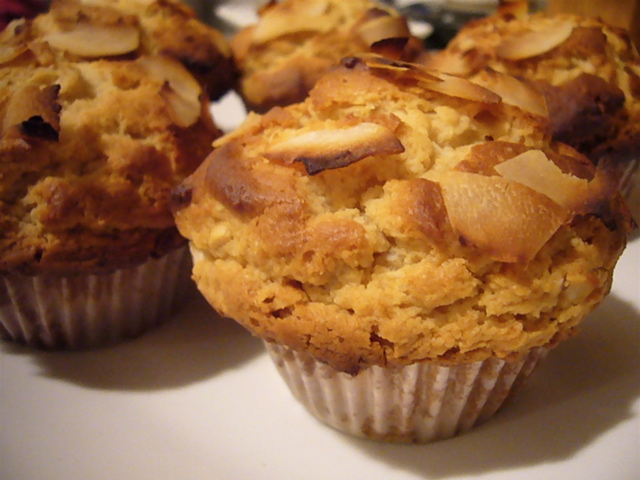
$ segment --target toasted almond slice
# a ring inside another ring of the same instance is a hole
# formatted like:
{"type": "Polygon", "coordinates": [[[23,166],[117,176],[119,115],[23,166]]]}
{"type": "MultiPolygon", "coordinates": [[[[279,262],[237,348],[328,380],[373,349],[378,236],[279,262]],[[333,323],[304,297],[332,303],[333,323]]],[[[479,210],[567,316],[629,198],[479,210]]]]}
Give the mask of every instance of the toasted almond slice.
{"type": "Polygon", "coordinates": [[[294,33],[307,31],[312,32],[321,32],[329,30],[333,24],[332,19],[324,15],[327,11],[330,3],[326,0],[308,0],[304,2],[294,2],[287,4],[280,4],[272,7],[265,10],[258,23],[253,31],[253,41],[258,44],[266,42],[282,36],[294,33]]]}
{"type": "Polygon", "coordinates": [[[501,42],[496,49],[496,54],[503,59],[512,60],[520,60],[540,55],[545,53],[560,45],[569,38],[574,28],[574,23],[568,19],[560,22],[555,22],[540,30],[532,31],[519,35],[508,37],[501,42]]]}
{"type": "Polygon", "coordinates": [[[13,60],[19,56],[23,53],[28,49],[26,45],[0,45],[0,64],[4,64],[9,62],[13,60]]]}
{"type": "Polygon", "coordinates": [[[518,107],[527,112],[547,118],[549,114],[545,98],[542,94],[512,76],[489,69],[479,73],[473,80],[496,93],[501,97],[504,103],[518,107]]]}
{"type": "Polygon", "coordinates": [[[48,34],[44,38],[53,48],[66,51],[84,57],[99,57],[120,55],[132,52],[138,48],[140,41],[138,29],[132,25],[94,25],[86,23],[78,23],[71,31],[61,31],[48,34]]]}
{"type": "Polygon", "coordinates": [[[391,38],[408,37],[410,36],[409,28],[404,18],[399,16],[387,15],[376,17],[362,24],[358,29],[358,34],[367,45],[372,45],[378,41],[391,38]]]}
{"type": "Polygon", "coordinates": [[[466,51],[458,53],[459,52],[442,51],[435,54],[425,60],[422,63],[426,68],[457,76],[465,77],[470,75],[480,69],[485,63],[487,59],[486,55],[481,54],[475,49],[471,49],[466,51]]]}
{"type": "Polygon", "coordinates": [[[201,113],[201,105],[200,96],[202,92],[201,86],[186,68],[179,62],[172,58],[164,56],[140,57],[137,61],[154,78],[163,84],[162,88],[160,93],[172,108],[172,120],[181,127],[187,127],[196,122],[201,113]]]}
{"type": "Polygon", "coordinates": [[[527,187],[496,176],[487,176],[464,172],[450,171],[443,175],[439,180],[446,209],[452,228],[460,238],[461,243],[475,247],[498,261],[507,262],[524,262],[532,260],[541,248],[568,218],[568,211],[546,196],[527,187]]]}
{"type": "Polygon", "coordinates": [[[540,150],[529,150],[493,167],[505,179],[524,185],[548,197],[565,208],[570,208],[586,195],[588,187],[588,181],[562,172],[560,168],[547,157],[545,153],[540,150]]]}
{"type": "Polygon", "coordinates": [[[278,143],[269,149],[264,155],[269,159],[291,164],[297,162],[303,163],[309,175],[313,175],[328,169],[334,169],[347,166],[372,155],[380,155],[402,153],[404,149],[403,145],[391,130],[378,124],[364,122],[351,127],[339,129],[328,129],[311,131],[278,143]]]}
{"type": "Polygon", "coordinates": [[[435,82],[429,81],[422,83],[422,87],[435,92],[442,93],[446,95],[469,100],[495,104],[502,101],[501,97],[497,94],[481,86],[466,79],[459,77],[442,73],[437,73],[441,80],[435,82]]]}
{"type": "Polygon", "coordinates": [[[180,127],[186,128],[194,124],[201,114],[201,106],[198,102],[194,102],[180,95],[171,89],[165,86],[160,93],[163,98],[171,107],[171,120],[180,127]]]}

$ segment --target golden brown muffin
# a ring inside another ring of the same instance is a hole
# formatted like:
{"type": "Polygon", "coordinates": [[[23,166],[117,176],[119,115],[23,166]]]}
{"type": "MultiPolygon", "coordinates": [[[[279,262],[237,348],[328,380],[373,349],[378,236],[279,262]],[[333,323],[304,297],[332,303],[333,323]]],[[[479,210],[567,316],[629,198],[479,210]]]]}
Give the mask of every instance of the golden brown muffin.
{"type": "Polygon", "coordinates": [[[640,155],[640,56],[625,30],[613,27],[599,19],[567,14],[549,15],[542,12],[529,15],[526,2],[517,1],[504,4],[495,15],[472,22],[463,28],[444,50],[430,57],[425,63],[428,67],[481,81],[487,69],[507,73],[530,82],[546,96],[554,138],[572,145],[596,163],[602,158],[611,158],[619,167],[621,175],[637,162],[640,155]]]}
{"type": "Polygon", "coordinates": [[[160,55],[170,57],[180,62],[196,77],[213,101],[229,90],[236,78],[230,48],[222,33],[198,20],[194,11],[180,0],[54,0],[47,15],[40,15],[31,25],[32,35],[48,41],[57,56],[62,55],[67,59],[82,58],[80,59],[123,56],[128,59],[144,55],[160,55]]]}
{"type": "Polygon", "coordinates": [[[321,79],[304,102],[252,116],[234,132],[217,141],[213,153],[175,192],[175,214],[178,228],[190,241],[194,259],[194,279],[210,303],[223,315],[231,317],[264,340],[303,353],[340,371],[353,373],[371,366],[392,367],[426,361],[444,364],[462,364],[490,358],[514,359],[540,346],[549,346],[571,335],[578,324],[609,292],[614,265],[624,246],[631,219],[609,175],[569,147],[549,140],[547,117],[536,113],[545,103],[522,84],[497,76],[495,91],[460,78],[424,70],[418,66],[371,56],[345,59],[340,68],[321,79]]]}
{"type": "Polygon", "coordinates": [[[210,149],[211,142],[220,134],[210,116],[207,96],[193,76],[173,57],[138,50],[145,31],[138,29],[136,17],[118,10],[73,2],[57,2],[50,13],[29,21],[13,22],[2,35],[2,57],[0,75],[0,101],[2,174],[0,188],[0,267],[2,271],[56,269],[111,269],[134,264],[163,253],[180,243],[168,206],[169,192],[180,180],[193,171],[210,149]],[[70,9],[83,19],[70,31],[52,32],[60,12],[70,9]],[[96,39],[110,38],[112,31],[118,31],[106,46],[96,39]],[[101,8],[103,15],[97,25],[91,20],[101,8]]]}
{"type": "Polygon", "coordinates": [[[231,39],[231,46],[240,76],[238,90],[250,110],[263,112],[274,106],[282,106],[303,100],[318,79],[345,56],[372,50],[384,51],[410,61],[422,50],[419,41],[411,36],[406,21],[397,11],[372,0],[341,1],[337,0],[285,0],[281,2],[271,1],[259,11],[260,18],[257,24],[244,28],[231,39]]]}
{"type": "MultiPolygon", "coordinates": [[[[198,166],[211,149],[212,142],[221,134],[211,116],[206,87],[173,55],[150,37],[156,35],[134,11],[133,4],[143,13],[156,9],[159,16],[170,13],[180,27],[180,6],[171,2],[81,2],[57,1],[49,12],[33,19],[13,21],[0,36],[0,336],[39,347],[89,347],[136,335],[169,316],[169,310],[184,292],[185,241],[177,231],[169,206],[170,191],[198,166]]],[[[212,45],[205,38],[204,50],[212,45]]]]}

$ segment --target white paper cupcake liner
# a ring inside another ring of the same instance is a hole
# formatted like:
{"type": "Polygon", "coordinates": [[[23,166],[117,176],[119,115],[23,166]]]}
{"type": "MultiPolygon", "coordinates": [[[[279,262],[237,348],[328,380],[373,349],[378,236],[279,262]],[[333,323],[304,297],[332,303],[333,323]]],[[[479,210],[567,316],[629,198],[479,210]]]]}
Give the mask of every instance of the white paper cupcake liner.
{"type": "Polygon", "coordinates": [[[466,431],[492,417],[509,396],[515,392],[547,352],[547,348],[536,348],[521,360],[509,362],[496,358],[455,366],[446,366],[425,362],[402,367],[369,367],[352,376],[281,345],[265,342],[267,350],[294,396],[319,420],[345,433],[377,440],[413,443],[423,443],[448,438],[466,431]]]}
{"type": "Polygon", "coordinates": [[[81,349],[116,343],[126,338],[134,337],[168,319],[170,314],[185,296],[188,290],[191,263],[187,247],[182,247],[158,259],[152,259],[136,267],[118,270],[108,274],[60,276],[52,275],[41,275],[31,276],[12,274],[2,276],[0,286],[0,337],[35,347],[50,349],[81,349]]]}

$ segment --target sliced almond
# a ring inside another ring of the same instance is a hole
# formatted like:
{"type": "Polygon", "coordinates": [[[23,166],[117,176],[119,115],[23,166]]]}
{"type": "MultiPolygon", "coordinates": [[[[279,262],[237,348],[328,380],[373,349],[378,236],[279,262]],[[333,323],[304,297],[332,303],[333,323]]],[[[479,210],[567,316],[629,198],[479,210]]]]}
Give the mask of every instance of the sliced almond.
{"type": "Polygon", "coordinates": [[[468,100],[494,104],[502,101],[501,97],[497,94],[481,86],[466,79],[459,77],[442,73],[438,73],[440,80],[435,82],[429,81],[423,83],[422,86],[429,90],[451,96],[468,100]]]}
{"type": "Polygon", "coordinates": [[[409,37],[410,34],[408,26],[404,18],[399,16],[393,16],[389,14],[373,18],[360,25],[358,29],[358,34],[367,45],[372,45],[381,40],[392,38],[409,37]]]}
{"type": "Polygon", "coordinates": [[[148,73],[152,77],[161,82],[163,86],[160,93],[172,108],[172,120],[181,127],[187,127],[195,123],[200,116],[202,107],[200,98],[202,91],[200,84],[182,64],[173,58],[162,56],[149,56],[147,57],[140,57],[137,61],[148,73]]]}
{"type": "Polygon", "coordinates": [[[18,57],[28,49],[26,45],[0,45],[0,65],[10,62],[18,57]]]}
{"type": "Polygon", "coordinates": [[[329,30],[333,25],[333,20],[325,15],[329,7],[329,2],[326,0],[308,0],[304,2],[294,2],[283,4],[279,4],[265,10],[258,23],[253,31],[253,41],[256,43],[263,43],[285,35],[301,32],[321,32],[329,30]]]}
{"type": "Polygon", "coordinates": [[[541,248],[568,218],[568,211],[547,197],[525,186],[497,176],[487,176],[465,172],[449,171],[439,179],[444,202],[451,226],[460,239],[461,243],[475,247],[498,261],[507,262],[531,261],[541,248]]]}
{"type": "Polygon", "coordinates": [[[138,29],[132,25],[96,25],[85,23],[78,23],[72,30],[50,33],[43,38],[51,47],[84,57],[100,57],[120,55],[132,52],[138,48],[140,41],[138,29]]]}
{"type": "Polygon", "coordinates": [[[426,68],[457,76],[466,77],[479,70],[485,64],[487,59],[486,55],[480,54],[476,49],[471,49],[464,52],[452,52],[445,50],[437,53],[428,58],[422,63],[426,68]]]}
{"type": "Polygon", "coordinates": [[[385,127],[374,123],[361,123],[351,127],[339,129],[328,129],[311,131],[278,143],[269,149],[264,155],[269,159],[291,164],[297,162],[303,163],[308,174],[313,175],[328,169],[334,169],[344,167],[370,156],[402,153],[404,149],[402,144],[392,131],[385,127]]]}
{"type": "Polygon", "coordinates": [[[547,118],[549,114],[545,98],[542,94],[512,76],[490,69],[486,69],[473,78],[475,81],[496,93],[501,97],[504,103],[518,107],[527,112],[547,118]]]}
{"type": "Polygon", "coordinates": [[[588,181],[565,173],[540,150],[529,150],[495,166],[495,170],[505,179],[524,185],[546,196],[566,208],[571,208],[577,201],[585,196],[588,188],[588,181]]]}
{"type": "Polygon", "coordinates": [[[375,54],[363,54],[358,60],[363,61],[367,66],[378,73],[384,73],[394,77],[406,79],[413,79],[418,82],[441,82],[440,73],[430,72],[420,65],[401,61],[375,54]]]}
{"type": "Polygon", "coordinates": [[[496,54],[500,57],[507,60],[521,60],[537,56],[546,53],[565,42],[570,36],[574,28],[574,23],[568,19],[560,22],[555,22],[540,30],[527,32],[522,34],[509,37],[503,40],[496,48],[496,54]]]}

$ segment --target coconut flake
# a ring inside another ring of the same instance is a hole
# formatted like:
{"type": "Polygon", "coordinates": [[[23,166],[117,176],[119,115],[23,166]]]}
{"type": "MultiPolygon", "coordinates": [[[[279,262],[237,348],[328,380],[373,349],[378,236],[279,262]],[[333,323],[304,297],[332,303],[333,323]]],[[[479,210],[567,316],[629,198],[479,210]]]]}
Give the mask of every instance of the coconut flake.
{"type": "Polygon", "coordinates": [[[560,168],[547,157],[545,153],[540,150],[529,150],[493,167],[505,179],[524,185],[546,196],[565,208],[570,208],[577,203],[577,199],[584,198],[588,188],[588,181],[562,172],[560,168]]]}
{"type": "Polygon", "coordinates": [[[487,176],[465,172],[450,171],[442,176],[439,181],[449,221],[454,231],[459,237],[462,244],[473,246],[498,261],[508,262],[531,261],[541,248],[568,218],[568,211],[547,197],[525,186],[497,176],[487,176]]]}

